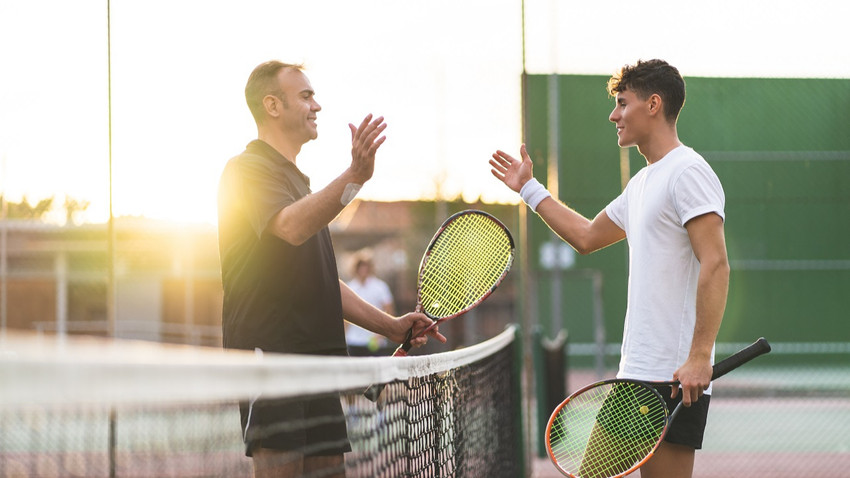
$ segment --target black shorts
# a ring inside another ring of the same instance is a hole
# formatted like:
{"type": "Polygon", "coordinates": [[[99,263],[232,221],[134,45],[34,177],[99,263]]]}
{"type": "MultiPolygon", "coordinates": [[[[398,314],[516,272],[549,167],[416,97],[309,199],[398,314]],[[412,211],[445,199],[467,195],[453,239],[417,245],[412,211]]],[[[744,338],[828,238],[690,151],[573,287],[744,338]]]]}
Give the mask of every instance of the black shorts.
{"type": "MultiPolygon", "coordinates": [[[[302,453],[306,456],[329,456],[341,454],[351,451],[347,433],[346,418],[341,405],[339,392],[308,397],[271,399],[261,398],[248,402],[240,402],[240,409],[243,437],[246,448],[246,455],[250,457],[256,449],[261,448],[302,453]]],[[[323,355],[348,355],[343,349],[319,353],[323,355]]]]}
{"type": "Polygon", "coordinates": [[[325,456],[342,454],[351,450],[347,433],[346,421],[338,393],[305,399],[260,399],[250,402],[240,402],[243,437],[246,447],[246,456],[252,456],[254,450],[260,448],[298,452],[308,456],[325,456]]]}
{"type": "MultiPolygon", "coordinates": [[[[699,400],[688,407],[683,406],[673,421],[663,441],[687,446],[697,449],[701,449],[706,425],[711,395],[702,395],[699,400]]],[[[675,399],[670,398],[672,390],[670,386],[655,387],[667,403],[668,411],[672,412],[681,400],[682,394],[681,389],[675,399]]]]}

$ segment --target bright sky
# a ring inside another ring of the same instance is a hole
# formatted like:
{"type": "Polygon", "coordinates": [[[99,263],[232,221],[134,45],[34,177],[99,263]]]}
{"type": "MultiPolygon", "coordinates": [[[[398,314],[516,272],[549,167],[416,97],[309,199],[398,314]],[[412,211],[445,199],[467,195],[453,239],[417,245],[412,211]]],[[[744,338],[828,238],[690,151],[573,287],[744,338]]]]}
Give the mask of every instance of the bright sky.
{"type": "MultiPolygon", "coordinates": [[[[490,176],[487,158],[496,148],[517,151],[520,141],[520,76],[522,69],[521,0],[347,0],[210,2],[203,0],[112,0],[112,129],[115,214],[214,223],[217,180],[225,163],[257,135],[243,96],[244,83],[253,67],[269,58],[305,63],[320,104],[319,139],[306,145],[297,161],[317,190],[339,174],[350,162],[348,122],[358,123],[369,112],[386,116],[388,140],[379,152],[376,173],[360,194],[362,198],[389,200],[434,197],[439,186],[446,197],[462,194],[467,200],[516,201],[516,196],[490,176]]],[[[846,45],[845,23],[850,14],[847,0],[718,0],[710,2],[526,0],[526,54],[529,73],[607,74],[636,59],[665,58],[689,76],[850,77],[850,52],[846,45]]],[[[66,196],[91,201],[85,220],[102,223],[108,217],[107,1],[0,0],[0,190],[13,202],[26,194],[31,203],[52,195],[60,205],[66,196]]]]}

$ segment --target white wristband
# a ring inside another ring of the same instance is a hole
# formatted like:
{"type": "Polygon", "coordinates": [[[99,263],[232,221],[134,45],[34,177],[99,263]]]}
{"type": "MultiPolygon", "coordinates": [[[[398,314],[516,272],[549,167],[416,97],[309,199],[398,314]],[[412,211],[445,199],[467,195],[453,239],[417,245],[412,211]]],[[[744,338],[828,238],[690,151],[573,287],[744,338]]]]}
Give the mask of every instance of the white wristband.
{"type": "Polygon", "coordinates": [[[362,185],[354,183],[347,183],[341,196],[340,201],[343,206],[347,206],[356,196],[360,189],[361,189],[362,185]]]}
{"type": "Polygon", "coordinates": [[[533,178],[524,184],[520,191],[521,199],[535,212],[538,205],[546,198],[551,196],[548,190],[534,178],[533,178]]]}

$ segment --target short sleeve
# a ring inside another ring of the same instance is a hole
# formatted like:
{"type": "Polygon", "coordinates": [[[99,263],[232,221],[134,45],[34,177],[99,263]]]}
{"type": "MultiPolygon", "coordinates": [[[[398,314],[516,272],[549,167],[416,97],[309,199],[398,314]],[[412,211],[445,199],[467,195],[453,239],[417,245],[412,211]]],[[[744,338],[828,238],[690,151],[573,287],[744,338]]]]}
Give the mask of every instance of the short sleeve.
{"type": "Polygon", "coordinates": [[[293,191],[293,187],[284,175],[276,174],[269,169],[269,162],[258,156],[244,156],[238,164],[236,173],[240,184],[241,198],[234,198],[240,201],[245,215],[258,237],[262,234],[271,218],[277,214],[280,210],[296,201],[293,191]]]}
{"type": "Polygon", "coordinates": [[[605,211],[609,218],[621,229],[626,230],[627,205],[626,196],[626,191],[623,191],[619,196],[612,201],[606,206],[605,211]]]}
{"type": "Polygon", "coordinates": [[[675,207],[680,220],[682,226],[695,217],[712,212],[718,214],[725,222],[725,195],[718,177],[707,163],[702,162],[689,167],[684,170],[673,184],[673,195],[675,207]]]}

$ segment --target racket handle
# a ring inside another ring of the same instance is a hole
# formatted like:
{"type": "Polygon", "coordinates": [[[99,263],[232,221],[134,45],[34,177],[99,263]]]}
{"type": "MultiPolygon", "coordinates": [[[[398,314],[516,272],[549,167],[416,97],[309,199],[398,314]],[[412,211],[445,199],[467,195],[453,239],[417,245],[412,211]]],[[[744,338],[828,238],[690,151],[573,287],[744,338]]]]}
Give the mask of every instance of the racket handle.
{"type": "MultiPolygon", "coordinates": [[[[408,355],[408,351],[412,348],[411,342],[413,334],[413,327],[407,333],[407,335],[404,341],[395,351],[392,356],[395,357],[404,357],[408,355]]],[[[372,402],[376,402],[385,387],[385,384],[373,384],[366,389],[364,396],[372,402]]]]}
{"type": "MultiPolygon", "coordinates": [[[[411,327],[408,331],[406,336],[403,342],[394,352],[392,356],[395,357],[402,357],[407,356],[412,346],[411,340],[413,339],[413,328],[411,327]]],[[[417,335],[421,336],[422,334],[417,335]]]]}
{"type": "MultiPolygon", "coordinates": [[[[377,402],[377,401],[386,385],[387,384],[371,384],[364,392],[364,396],[368,399],[373,402],[377,402]]],[[[408,348],[404,349],[405,343],[398,347],[392,356],[395,357],[402,357],[407,356],[407,351],[410,347],[409,338],[406,344],[408,348]]]]}
{"type": "Polygon", "coordinates": [[[720,362],[716,363],[713,368],[712,380],[716,379],[722,376],[747,362],[759,356],[767,353],[771,351],[771,347],[763,336],[749,346],[730,356],[720,362]]]}
{"type": "Polygon", "coordinates": [[[377,402],[377,401],[385,386],[384,384],[374,384],[365,390],[363,395],[368,399],[373,402],[377,402]]]}
{"type": "MultiPolygon", "coordinates": [[[[427,327],[414,336],[412,326],[408,331],[404,341],[394,352],[392,356],[395,357],[406,357],[412,346],[411,339],[423,336],[428,332],[436,327],[442,320],[435,320],[432,324],[427,327]]],[[[377,401],[385,385],[383,384],[373,384],[364,392],[364,396],[373,402],[377,401]]]]}

